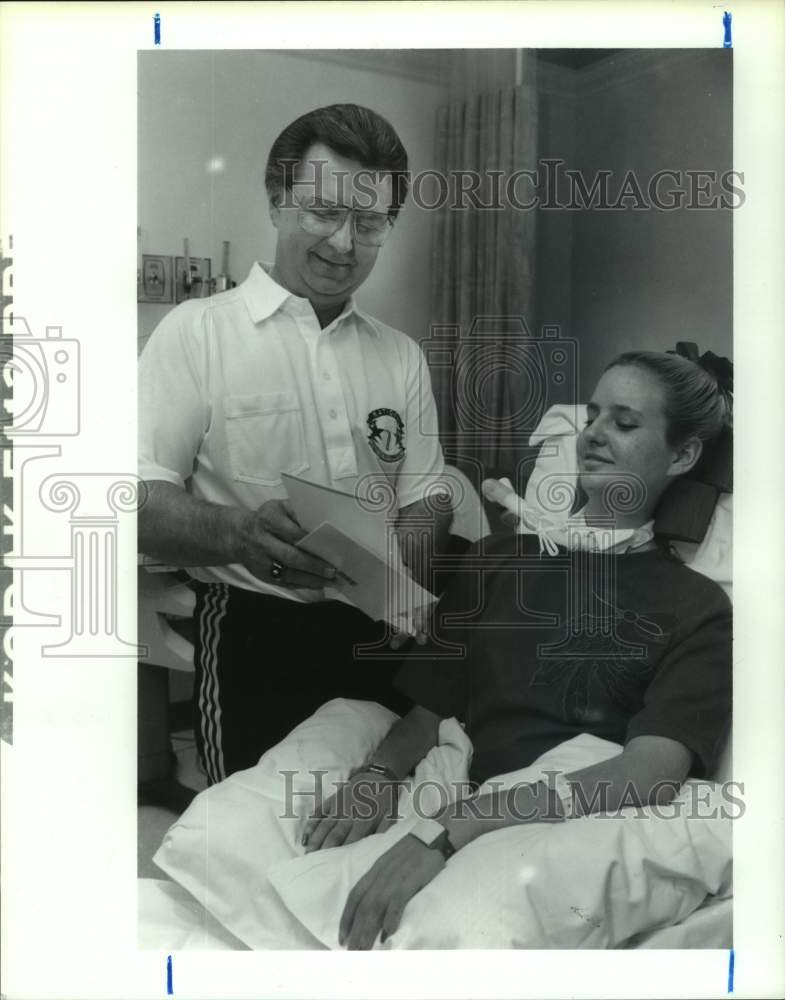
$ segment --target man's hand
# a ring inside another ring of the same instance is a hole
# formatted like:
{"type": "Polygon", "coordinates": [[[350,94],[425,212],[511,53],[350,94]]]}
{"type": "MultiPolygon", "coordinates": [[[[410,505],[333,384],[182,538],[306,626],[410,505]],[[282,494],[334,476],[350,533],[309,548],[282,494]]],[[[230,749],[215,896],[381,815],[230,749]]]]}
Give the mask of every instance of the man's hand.
{"type": "Polygon", "coordinates": [[[335,576],[335,569],[327,563],[296,548],[295,544],[306,534],[297,522],[292,508],[288,501],[274,499],[266,502],[255,511],[246,513],[238,522],[234,544],[236,558],[259,579],[289,589],[296,589],[303,596],[317,601],[323,597],[323,589],[335,576]]]}
{"type": "Polygon", "coordinates": [[[397,820],[398,783],[372,772],[359,771],[323,804],[322,810],[307,821],[302,840],[306,853],[352,843],[374,833],[383,832],[397,820]]]}
{"type": "Polygon", "coordinates": [[[412,835],[406,835],[379,858],[368,872],[356,885],[349,896],[341,918],[339,929],[339,943],[351,950],[370,950],[380,932],[382,943],[397,930],[404,910],[409,901],[443,869],[445,861],[441,851],[429,847],[412,835]]]}

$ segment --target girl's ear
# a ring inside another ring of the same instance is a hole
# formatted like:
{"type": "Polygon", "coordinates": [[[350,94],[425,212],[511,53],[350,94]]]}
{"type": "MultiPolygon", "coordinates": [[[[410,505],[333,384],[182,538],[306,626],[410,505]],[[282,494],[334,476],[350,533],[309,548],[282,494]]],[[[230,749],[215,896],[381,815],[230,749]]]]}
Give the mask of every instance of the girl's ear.
{"type": "Polygon", "coordinates": [[[690,437],[677,448],[674,454],[674,458],[668,471],[668,476],[677,476],[685,474],[695,467],[700,458],[702,453],[703,445],[700,439],[696,437],[690,437]]]}

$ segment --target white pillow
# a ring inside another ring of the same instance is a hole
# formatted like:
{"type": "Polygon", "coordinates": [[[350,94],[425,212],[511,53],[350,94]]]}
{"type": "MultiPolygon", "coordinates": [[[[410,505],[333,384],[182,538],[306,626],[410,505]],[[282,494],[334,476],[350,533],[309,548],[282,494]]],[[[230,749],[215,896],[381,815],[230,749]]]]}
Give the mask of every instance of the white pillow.
{"type": "MultiPolygon", "coordinates": [[[[411,901],[398,932],[383,946],[391,948],[473,948],[616,947],[632,935],[681,920],[710,894],[721,891],[730,877],[730,820],[677,817],[678,805],[673,805],[670,818],[638,817],[634,809],[621,818],[593,817],[556,824],[532,824],[485,835],[459,852],[437,878],[411,901]]],[[[168,833],[154,861],[203,904],[210,914],[245,944],[253,949],[337,947],[337,922],[350,889],[381,853],[406,832],[411,820],[405,818],[385,832],[349,846],[305,855],[298,839],[309,800],[298,798],[297,815],[283,818],[281,770],[300,771],[294,786],[300,792],[310,786],[309,768],[328,769],[328,780],[344,780],[350,768],[363,762],[382,738],[396,716],[376,704],[338,700],[323,707],[253,767],[201,793],[168,833]]],[[[417,780],[448,783],[466,779],[471,746],[455,720],[445,720],[440,731],[441,743],[418,768],[417,780]]],[[[508,777],[512,780],[536,780],[544,768],[570,771],[620,753],[618,746],[585,734],[551,751],[530,768],[508,777]]]]}
{"type": "MultiPolygon", "coordinates": [[[[553,824],[532,824],[504,829],[479,838],[455,855],[440,875],[410,902],[398,931],[385,946],[404,949],[444,949],[449,948],[540,949],[615,948],[623,946],[634,936],[680,922],[697,909],[709,895],[731,892],[731,819],[678,818],[675,805],[669,818],[657,818],[648,810],[625,810],[621,816],[594,816],[553,824]]],[[[719,806],[720,794],[715,785],[710,801],[719,806]]],[[[688,801],[691,792],[685,787],[679,801],[688,801]]]]}
{"type": "Polygon", "coordinates": [[[259,949],[317,948],[321,945],[287,912],[267,881],[267,872],[276,864],[302,853],[299,842],[306,812],[313,801],[314,780],[309,768],[325,770],[324,787],[327,794],[333,782],[345,780],[351,768],[365,761],[398,716],[377,704],[337,699],[326,704],[267,753],[255,767],[237,773],[199,794],[168,832],[153,860],[168,876],[185,888],[213,917],[248,946],[259,949]],[[285,816],[286,772],[296,772],[291,780],[296,815],[285,816]]]}
{"type": "MultiPolygon", "coordinates": [[[[696,783],[687,783],[677,802],[665,809],[626,810],[619,816],[594,816],[556,824],[528,824],[483,835],[455,855],[440,874],[409,902],[399,929],[383,947],[409,949],[495,948],[609,948],[622,946],[631,936],[682,921],[708,896],[728,888],[731,868],[730,819],[686,818],[696,783]]],[[[345,847],[317,852],[273,868],[269,877],[287,908],[325,946],[338,949],[337,929],[349,892],[379,857],[410,830],[416,819],[412,813],[386,832],[345,847]]],[[[584,734],[546,753],[533,766],[493,780],[508,785],[542,779],[545,770],[570,771],[620,754],[620,746],[584,734]]],[[[703,814],[723,805],[719,788],[704,789],[703,814]]],[[[444,774],[445,782],[457,776],[444,774]]]]}

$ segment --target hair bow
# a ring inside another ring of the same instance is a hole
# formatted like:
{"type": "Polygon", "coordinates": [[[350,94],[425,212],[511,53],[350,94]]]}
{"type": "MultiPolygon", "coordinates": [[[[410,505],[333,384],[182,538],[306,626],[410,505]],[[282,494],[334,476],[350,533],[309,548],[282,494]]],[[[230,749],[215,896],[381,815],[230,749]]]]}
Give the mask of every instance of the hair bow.
{"type": "Polygon", "coordinates": [[[695,342],[677,342],[675,351],[666,352],[679,355],[697,364],[715,377],[721,390],[727,393],[733,393],[733,364],[728,358],[716,355],[712,351],[708,351],[701,355],[695,342]]]}

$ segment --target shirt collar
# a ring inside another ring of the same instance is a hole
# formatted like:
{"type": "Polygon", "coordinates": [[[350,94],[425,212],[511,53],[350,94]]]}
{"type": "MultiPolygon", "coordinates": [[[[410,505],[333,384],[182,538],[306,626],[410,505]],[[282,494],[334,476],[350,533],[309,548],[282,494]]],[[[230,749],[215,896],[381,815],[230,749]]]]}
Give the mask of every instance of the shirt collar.
{"type": "MultiPolygon", "coordinates": [[[[241,286],[241,290],[247,304],[251,320],[256,324],[268,319],[286,304],[290,304],[295,312],[310,307],[308,300],[294,295],[271,278],[269,272],[273,268],[270,264],[255,262],[246,280],[241,286]]],[[[374,321],[357,306],[354,296],[350,296],[342,312],[331,325],[333,332],[352,316],[372,334],[377,336],[381,333],[374,321]]]]}
{"type": "Polygon", "coordinates": [[[588,525],[581,510],[567,519],[550,516],[527,505],[521,505],[518,533],[539,535],[541,551],[547,550],[550,554],[557,555],[559,545],[569,549],[579,549],[610,552],[630,552],[647,544],[654,538],[653,519],[638,528],[615,529],[588,525]]]}

